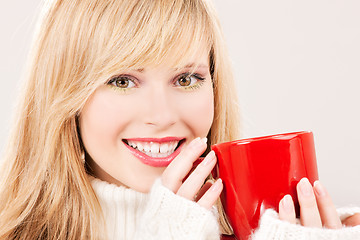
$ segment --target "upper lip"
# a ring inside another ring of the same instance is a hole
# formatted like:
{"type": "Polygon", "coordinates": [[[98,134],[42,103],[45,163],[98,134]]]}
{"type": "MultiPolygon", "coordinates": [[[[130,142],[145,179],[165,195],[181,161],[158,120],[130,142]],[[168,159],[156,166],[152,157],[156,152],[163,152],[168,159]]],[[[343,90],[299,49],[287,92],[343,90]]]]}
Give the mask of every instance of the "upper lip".
{"type": "Polygon", "coordinates": [[[145,138],[127,138],[122,140],[129,141],[146,142],[153,142],[160,143],[176,141],[180,141],[186,138],[182,137],[171,137],[153,138],[147,137],[145,138]]]}

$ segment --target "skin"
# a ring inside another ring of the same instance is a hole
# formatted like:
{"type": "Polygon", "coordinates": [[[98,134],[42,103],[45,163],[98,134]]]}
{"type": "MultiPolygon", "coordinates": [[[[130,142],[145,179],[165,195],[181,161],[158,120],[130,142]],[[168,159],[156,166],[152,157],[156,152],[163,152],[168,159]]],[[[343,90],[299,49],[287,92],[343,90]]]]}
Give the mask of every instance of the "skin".
{"type": "MultiPolygon", "coordinates": [[[[189,64],[202,66],[194,69],[205,79],[197,88],[185,90],[177,84],[178,75],[194,70],[186,67],[179,69],[170,68],[163,64],[158,67],[133,70],[113,74],[126,76],[135,81],[133,85],[127,86],[127,91],[109,82],[96,90],[87,102],[79,118],[80,132],[86,151],[86,160],[95,176],[107,182],[126,187],[142,192],[149,192],[153,183],[157,178],[161,178],[163,185],[178,195],[190,200],[196,201],[202,207],[210,209],[219,197],[223,188],[222,180],[218,179],[215,183],[202,184],[216,164],[216,155],[211,151],[189,176],[184,180],[193,167],[193,163],[199,158],[206,149],[206,138],[212,123],[214,113],[213,92],[207,53],[201,52],[196,54],[194,58],[188,60],[189,64]],[[125,148],[121,139],[144,137],[159,138],[169,136],[185,137],[185,142],[181,152],[167,167],[153,167],[142,163],[125,148]]],[[[359,213],[348,218],[342,223],[339,218],[331,198],[324,187],[318,181],[313,188],[305,178],[297,186],[298,197],[301,208],[300,222],[303,226],[314,227],[341,228],[343,223],[352,226],[360,224],[360,218],[359,213]]],[[[294,205],[290,196],[286,196],[279,202],[279,218],[290,223],[296,223],[294,205]]]]}
{"type": "MultiPolygon", "coordinates": [[[[301,225],[308,227],[314,227],[319,228],[323,227],[331,229],[337,229],[342,228],[343,225],[352,226],[360,225],[360,214],[355,214],[341,221],[331,198],[329,194],[322,184],[318,181],[315,182],[313,187],[305,177],[297,184],[297,191],[300,207],[300,219],[301,225]]],[[[279,203],[279,219],[295,224],[296,222],[295,210],[293,201],[290,195],[286,195],[279,203]]]]}
{"type": "MultiPolygon", "coordinates": [[[[86,161],[96,177],[119,186],[124,186],[144,193],[149,192],[155,180],[160,177],[164,185],[181,196],[191,199],[201,190],[204,181],[216,163],[216,159],[212,151],[204,160],[204,164],[200,164],[193,174],[181,185],[182,181],[193,166],[193,162],[197,160],[206,149],[205,139],[211,127],[214,114],[214,101],[212,80],[210,73],[208,51],[200,51],[186,62],[185,66],[179,69],[172,68],[164,64],[152,68],[136,69],[131,69],[124,72],[114,72],[113,76],[121,76],[129,82],[127,86],[120,86],[111,81],[98,88],[87,101],[79,117],[80,134],[86,151],[86,161]],[[163,138],[168,136],[185,138],[185,142],[179,155],[166,167],[154,167],[143,163],[130,152],[121,140],[132,138],[163,138]],[[179,80],[184,73],[192,73],[193,69],[203,80],[192,77],[189,86],[181,86],[179,80]]],[[[203,198],[198,201],[203,206],[210,208],[219,196],[222,188],[220,179],[213,187],[204,192],[203,198]]]]}

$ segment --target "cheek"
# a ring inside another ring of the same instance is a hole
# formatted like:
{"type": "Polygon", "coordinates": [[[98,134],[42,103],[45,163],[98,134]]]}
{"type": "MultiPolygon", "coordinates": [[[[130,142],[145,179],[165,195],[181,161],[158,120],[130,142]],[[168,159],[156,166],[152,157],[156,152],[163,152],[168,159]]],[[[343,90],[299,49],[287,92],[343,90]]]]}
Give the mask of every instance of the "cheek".
{"type": "Polygon", "coordinates": [[[214,100],[212,88],[206,90],[185,98],[186,100],[182,99],[182,111],[181,109],[183,119],[186,119],[188,126],[190,126],[196,137],[197,136],[206,136],[209,131],[213,121],[214,113],[214,100]]]}
{"type": "Polygon", "coordinates": [[[124,129],[130,120],[128,119],[130,116],[129,112],[131,109],[126,109],[127,107],[122,105],[122,102],[114,101],[113,97],[100,91],[98,91],[89,99],[80,117],[80,127],[82,139],[87,150],[95,149],[106,146],[112,146],[117,144],[118,136],[120,132],[124,129]],[[124,114],[125,111],[128,114],[124,114]]]}

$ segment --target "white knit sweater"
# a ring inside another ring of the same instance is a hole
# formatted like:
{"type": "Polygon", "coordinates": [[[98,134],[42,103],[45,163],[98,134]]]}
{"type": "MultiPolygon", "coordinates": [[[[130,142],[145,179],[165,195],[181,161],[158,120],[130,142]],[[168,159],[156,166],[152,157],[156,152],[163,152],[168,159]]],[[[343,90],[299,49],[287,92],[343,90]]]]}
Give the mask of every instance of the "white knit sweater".
{"type": "Polygon", "coordinates": [[[96,179],[92,179],[91,183],[98,198],[103,211],[106,223],[108,236],[103,239],[112,240],[172,240],[219,240],[219,230],[216,217],[212,212],[187,199],[180,197],[161,185],[161,181],[157,180],[154,184],[149,194],[140,193],[133,190],[107,183],[96,179]]]}
{"type": "MultiPolygon", "coordinates": [[[[314,228],[304,227],[298,224],[293,224],[283,221],[279,220],[277,212],[273,210],[268,210],[262,215],[258,230],[256,232],[251,240],[360,240],[360,226],[352,227],[344,227],[340,229],[336,229],[314,228]]],[[[342,208],[338,209],[339,216],[342,220],[349,216],[353,215],[355,213],[360,212],[360,208],[354,208],[342,208]]]]}
{"type": "MultiPolygon", "coordinates": [[[[105,218],[107,229],[107,236],[103,239],[110,240],[150,240],[154,239],[159,240],[218,240],[220,237],[216,214],[213,212],[201,207],[197,204],[184,198],[178,196],[163,186],[162,185],[160,179],[155,182],[149,194],[140,193],[133,190],[107,183],[98,179],[91,178],[91,183],[100,202],[105,218]]],[[[253,236],[253,240],[295,240],[299,239],[304,240],[360,240],[360,226],[337,230],[306,228],[301,226],[280,221],[276,212],[272,210],[267,210],[262,216],[259,228],[253,236]]],[[[345,209],[340,212],[342,217],[346,217],[355,212],[360,212],[360,209],[354,208],[350,209],[345,209]]]]}

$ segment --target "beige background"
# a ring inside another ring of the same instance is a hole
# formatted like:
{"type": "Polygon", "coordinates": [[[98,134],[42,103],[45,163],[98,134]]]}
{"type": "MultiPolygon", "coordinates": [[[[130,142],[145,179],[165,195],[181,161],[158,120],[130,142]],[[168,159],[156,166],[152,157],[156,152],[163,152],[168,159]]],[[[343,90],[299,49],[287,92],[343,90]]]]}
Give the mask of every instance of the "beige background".
{"type": "MultiPolygon", "coordinates": [[[[336,204],[340,206],[354,204],[360,206],[360,153],[360,113],[359,109],[360,97],[360,1],[356,0],[246,0],[215,0],[226,37],[235,72],[243,117],[244,137],[249,137],[302,130],[314,131],[320,178],[332,195],[336,204]]],[[[34,25],[35,15],[39,11],[40,0],[26,0],[0,1],[0,72],[1,76],[0,99],[0,148],[4,147],[18,89],[21,88],[21,79],[34,25]]]]}

